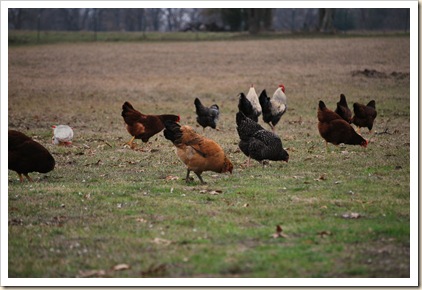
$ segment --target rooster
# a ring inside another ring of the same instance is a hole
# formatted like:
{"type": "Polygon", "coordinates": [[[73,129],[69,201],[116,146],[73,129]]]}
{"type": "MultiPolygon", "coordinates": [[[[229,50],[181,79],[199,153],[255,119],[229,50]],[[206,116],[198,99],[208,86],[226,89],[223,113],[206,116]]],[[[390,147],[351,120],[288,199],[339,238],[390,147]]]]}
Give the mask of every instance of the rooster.
{"type": "Polygon", "coordinates": [[[319,101],[319,103],[317,115],[319,123],[318,124],[318,129],[321,136],[325,141],[326,145],[326,149],[328,152],[328,142],[338,146],[341,143],[352,145],[359,145],[365,148],[369,143],[358,134],[356,132],[350,124],[348,123],[336,113],[328,109],[323,101],[319,101]]]}
{"type": "Polygon", "coordinates": [[[268,97],[265,88],[261,93],[259,97],[259,101],[262,108],[263,121],[268,124],[271,128],[274,133],[275,131],[275,127],[287,109],[287,98],[285,94],[285,88],[283,84],[280,84],[276,90],[271,98],[268,97]]]}
{"type": "Polygon", "coordinates": [[[221,147],[215,142],[198,134],[189,126],[181,126],[173,121],[166,121],[165,124],[164,136],[174,144],[177,150],[177,155],[187,167],[186,183],[187,181],[188,183],[191,170],[197,175],[202,184],[205,184],[201,176],[202,172],[207,171],[211,171],[219,173],[223,173],[228,172],[232,173],[233,165],[226,155],[221,147]]]}
{"type": "Polygon", "coordinates": [[[337,102],[337,106],[335,112],[336,113],[346,121],[349,123],[353,122],[352,121],[352,115],[351,111],[348,106],[345,95],[343,94],[340,95],[340,100],[341,101],[337,102]]]}
{"type": "Polygon", "coordinates": [[[239,98],[238,109],[249,118],[255,121],[256,122],[258,122],[258,117],[261,115],[262,111],[258,96],[253,85],[254,84],[252,84],[246,97],[242,91],[239,95],[239,98]]]}
{"type": "Polygon", "coordinates": [[[197,119],[198,124],[202,126],[204,131],[206,127],[210,127],[214,129],[219,130],[217,127],[217,122],[219,118],[219,108],[217,104],[214,104],[208,108],[204,106],[198,98],[195,98],[194,105],[195,103],[196,112],[197,116],[196,121],[197,119]]]}
{"type": "Polygon", "coordinates": [[[248,162],[248,166],[249,166],[251,158],[260,162],[264,160],[268,160],[279,161],[279,160],[288,162],[289,154],[284,149],[280,138],[272,132],[266,130],[257,123],[244,115],[242,112],[237,112],[236,117],[237,131],[240,138],[239,147],[244,154],[249,157],[248,162]]]}
{"type": "Polygon", "coordinates": [[[48,150],[43,146],[26,135],[20,132],[13,130],[8,130],[8,169],[15,171],[18,175],[21,183],[23,180],[22,174],[30,181],[32,180],[28,173],[33,172],[47,173],[54,169],[55,165],[55,160],[48,150]]]}
{"type": "Polygon", "coordinates": [[[176,115],[167,114],[161,115],[146,115],[134,109],[134,108],[129,102],[125,102],[122,107],[122,112],[121,114],[126,124],[126,129],[133,138],[127,143],[133,150],[134,146],[133,142],[135,138],[136,139],[141,139],[144,143],[148,142],[149,138],[160,132],[164,129],[164,122],[168,120],[171,121],[178,122],[180,121],[180,117],[176,115]]]}
{"type": "Polygon", "coordinates": [[[354,115],[352,119],[352,123],[356,125],[359,128],[357,128],[359,135],[360,133],[360,128],[362,127],[366,127],[368,128],[370,133],[372,133],[373,124],[375,119],[377,115],[377,112],[375,106],[375,100],[371,100],[366,106],[362,104],[357,103],[353,103],[354,115]]]}

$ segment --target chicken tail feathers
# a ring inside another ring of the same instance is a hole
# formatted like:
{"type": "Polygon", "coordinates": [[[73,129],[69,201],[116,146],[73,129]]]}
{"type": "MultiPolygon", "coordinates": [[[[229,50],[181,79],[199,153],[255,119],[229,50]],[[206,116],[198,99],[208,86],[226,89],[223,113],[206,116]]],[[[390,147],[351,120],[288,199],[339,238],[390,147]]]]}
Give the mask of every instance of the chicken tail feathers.
{"type": "Polygon", "coordinates": [[[366,105],[375,109],[375,100],[371,100],[371,101],[366,105]]]}
{"type": "Polygon", "coordinates": [[[326,106],[324,102],[320,100],[319,103],[319,108],[322,110],[326,108],[326,106]]]}
{"type": "Polygon", "coordinates": [[[129,111],[133,111],[135,110],[133,106],[128,102],[126,101],[122,106],[122,114],[121,112],[122,117],[125,117],[129,111]]]}
{"type": "Polygon", "coordinates": [[[167,139],[173,142],[174,143],[177,141],[175,140],[180,140],[182,136],[182,133],[180,129],[181,127],[179,124],[173,121],[168,121],[168,120],[163,124],[165,125],[164,136],[167,139]]]}

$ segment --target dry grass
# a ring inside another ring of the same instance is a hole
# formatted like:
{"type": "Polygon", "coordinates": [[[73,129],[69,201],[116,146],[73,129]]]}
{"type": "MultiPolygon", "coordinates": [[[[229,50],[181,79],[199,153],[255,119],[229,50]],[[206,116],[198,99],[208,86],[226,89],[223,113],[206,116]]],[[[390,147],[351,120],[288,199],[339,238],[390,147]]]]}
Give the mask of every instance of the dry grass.
{"type": "Polygon", "coordinates": [[[12,233],[15,240],[9,242],[9,270],[15,276],[70,277],[78,275],[78,270],[118,264],[118,258],[104,258],[110,249],[120,249],[123,260],[131,264],[132,270],[109,274],[114,277],[144,274],[171,277],[378,277],[409,276],[409,268],[397,259],[409,260],[409,199],[410,89],[408,76],[402,79],[389,76],[392,72],[409,73],[409,39],[405,37],[298,39],[252,41],[160,43],[110,43],[60,44],[9,48],[9,129],[17,129],[34,136],[50,149],[58,162],[56,168],[47,178],[34,174],[38,183],[30,186],[17,184],[15,172],[9,172],[9,220],[9,240],[12,233]],[[204,180],[210,182],[206,190],[222,189],[223,195],[200,194],[203,186],[186,186],[182,180],[186,171],[174,154],[171,144],[159,134],[147,146],[152,152],[133,151],[121,145],[130,139],[120,115],[123,102],[128,101],[145,113],[180,113],[182,124],[196,125],[193,101],[198,96],[205,104],[218,103],[222,111],[219,132],[206,129],[205,134],[220,143],[229,154],[236,167],[233,176],[204,173],[204,180]],[[291,157],[288,164],[272,163],[266,169],[257,165],[249,169],[240,166],[247,158],[238,152],[235,118],[238,92],[246,92],[252,82],[259,92],[264,88],[271,94],[280,82],[285,84],[289,108],[277,129],[291,157]],[[356,147],[331,148],[332,152],[327,153],[317,130],[316,107],[320,98],[333,109],[341,93],[345,93],[349,103],[376,100],[378,113],[374,130],[381,132],[388,128],[391,134],[374,135],[367,150],[356,147]],[[50,125],[61,123],[75,127],[75,147],[59,148],[49,144],[51,136],[50,125]],[[29,234],[22,229],[41,227],[51,240],[42,240],[39,252],[25,242],[29,234]],[[291,238],[281,244],[292,251],[279,253],[279,244],[267,239],[280,221],[291,238]],[[373,69],[388,74],[384,79],[352,75],[353,70],[373,69]],[[160,245],[146,246],[161,231],[166,231],[166,238],[174,242],[170,248],[160,245]],[[86,245],[91,262],[84,262],[84,254],[76,254],[68,249],[75,243],[86,245]],[[146,254],[143,261],[137,260],[118,243],[120,238],[130,251],[140,246],[146,254]],[[344,211],[359,211],[364,217],[356,222],[338,218],[344,211]],[[35,251],[32,259],[43,257],[40,268],[18,259],[35,251]],[[57,223],[57,216],[63,216],[64,228],[48,229],[42,225],[57,223]],[[315,239],[315,232],[328,230],[334,233],[324,240],[315,239]],[[58,244],[61,248],[60,260],[48,251],[58,244]],[[384,270],[381,254],[395,265],[384,270]],[[164,181],[167,175],[180,176],[178,181],[164,181]],[[82,208],[84,203],[93,210],[88,215],[82,208]],[[90,235],[97,235],[95,245],[90,244],[90,235]],[[375,250],[381,244],[387,251],[380,253],[375,250]],[[94,231],[104,225],[106,233],[94,231]],[[363,259],[370,255],[372,264],[363,259]],[[65,199],[66,209],[59,208],[65,199]],[[296,263],[286,264],[290,257],[296,263]],[[394,253],[401,253],[400,258],[394,258],[394,253]]]}

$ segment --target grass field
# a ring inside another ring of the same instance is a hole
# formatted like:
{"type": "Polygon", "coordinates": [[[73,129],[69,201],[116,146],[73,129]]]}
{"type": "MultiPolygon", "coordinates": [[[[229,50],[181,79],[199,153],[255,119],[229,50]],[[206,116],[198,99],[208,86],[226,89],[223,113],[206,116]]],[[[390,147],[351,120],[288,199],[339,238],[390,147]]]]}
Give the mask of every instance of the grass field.
{"type": "Polygon", "coordinates": [[[76,43],[9,47],[9,65],[8,128],[23,131],[46,146],[56,159],[56,169],[46,175],[33,173],[34,183],[20,183],[15,172],[9,171],[8,178],[8,277],[195,277],[336,277],[340,278],[381,277],[410,277],[410,130],[409,37],[388,37],[285,39],[253,41],[76,43]],[[221,108],[220,131],[205,130],[204,135],[217,141],[225,150],[234,164],[234,174],[203,173],[203,178],[209,184],[201,185],[197,178],[190,184],[185,183],[186,168],[178,159],[170,142],[160,133],[147,144],[138,141],[136,151],[123,146],[130,139],[120,115],[123,102],[127,100],[144,113],[180,113],[182,123],[197,128],[193,102],[196,96],[209,105],[216,102],[221,108]],[[264,167],[255,161],[249,169],[242,166],[248,158],[239,152],[235,120],[238,93],[247,91],[252,82],[259,92],[265,88],[271,95],[281,81],[286,87],[289,108],[276,129],[290,155],[289,163],[271,162],[264,167]],[[350,104],[376,99],[378,115],[372,137],[365,128],[362,135],[371,140],[368,147],[330,145],[328,153],[317,129],[316,109],[320,98],[333,110],[342,92],[350,104]],[[75,135],[73,147],[58,147],[51,144],[51,125],[68,124],[74,128],[75,135]],[[355,72],[371,68],[381,73],[377,78],[355,72]],[[285,237],[273,238],[277,225],[282,226],[285,237]]]}

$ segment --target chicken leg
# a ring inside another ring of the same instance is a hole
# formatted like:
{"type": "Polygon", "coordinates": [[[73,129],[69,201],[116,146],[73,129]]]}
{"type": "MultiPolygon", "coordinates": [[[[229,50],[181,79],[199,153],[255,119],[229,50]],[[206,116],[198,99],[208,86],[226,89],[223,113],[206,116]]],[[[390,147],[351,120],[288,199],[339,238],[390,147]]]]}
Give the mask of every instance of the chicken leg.
{"type": "Polygon", "coordinates": [[[134,146],[133,142],[135,138],[135,137],[134,135],[128,143],[125,143],[130,146],[131,149],[134,149],[134,146]]]}
{"type": "Polygon", "coordinates": [[[196,172],[195,173],[200,180],[203,185],[207,184],[205,183],[207,182],[204,182],[200,174],[196,172]]]}
{"type": "Polygon", "coordinates": [[[25,174],[19,173],[18,174],[20,182],[23,182],[24,180],[23,176],[21,175],[24,175],[28,180],[28,181],[32,182],[32,178],[27,174],[29,173],[23,173],[25,174]]]}

